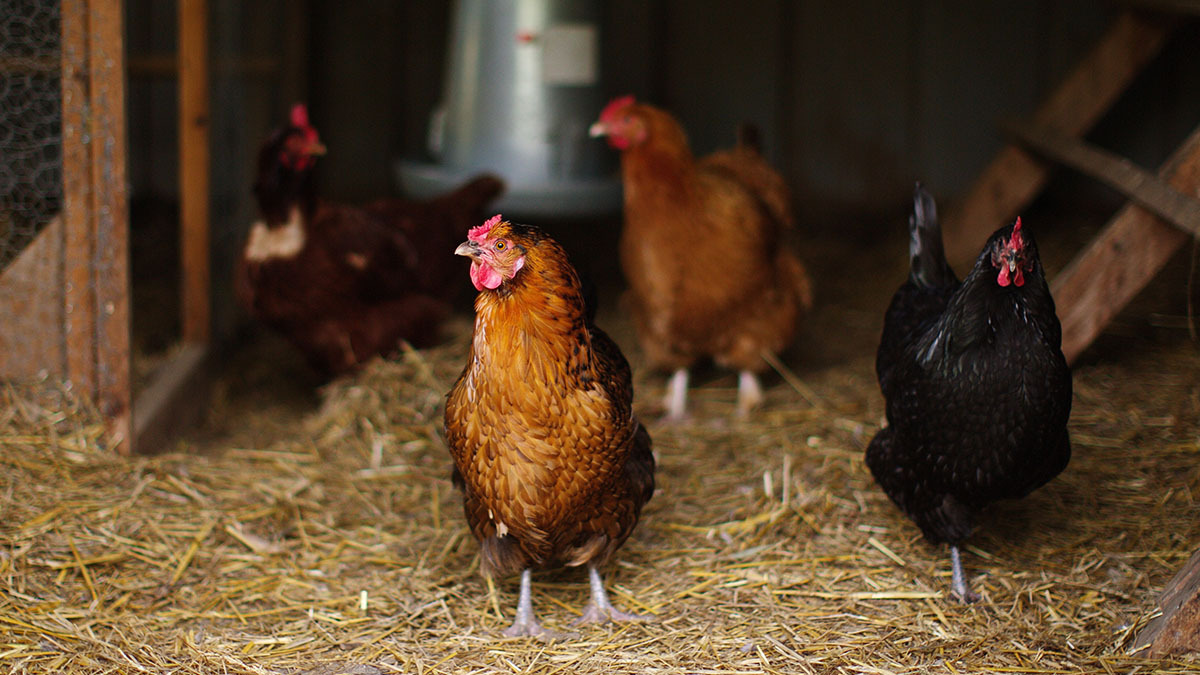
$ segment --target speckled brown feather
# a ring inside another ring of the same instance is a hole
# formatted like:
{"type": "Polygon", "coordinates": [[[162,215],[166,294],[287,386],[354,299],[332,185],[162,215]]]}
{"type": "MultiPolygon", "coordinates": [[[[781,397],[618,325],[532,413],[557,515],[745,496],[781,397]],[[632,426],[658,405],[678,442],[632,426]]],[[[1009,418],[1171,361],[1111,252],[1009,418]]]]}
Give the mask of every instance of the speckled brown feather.
{"type": "Polygon", "coordinates": [[[396,350],[403,339],[419,347],[433,343],[450,305],[419,290],[408,258],[413,248],[408,239],[370,214],[355,207],[319,203],[311,213],[297,213],[304,232],[303,246],[293,254],[258,261],[243,254],[236,264],[234,286],[237,299],[248,314],[283,334],[305,354],[314,369],[329,378],[354,369],[373,357],[396,350]]]}
{"type": "Polygon", "coordinates": [[[419,347],[435,343],[442,321],[450,312],[453,298],[461,288],[460,267],[446,263],[446,250],[469,224],[478,222],[480,208],[503,190],[502,180],[485,174],[449,193],[429,200],[382,199],[363,205],[338,204],[318,198],[313,175],[316,155],[323,151],[303,105],[294,106],[288,124],[277,130],[260,146],[254,192],[261,220],[251,228],[235,268],[234,291],[240,305],[251,316],[281,333],[305,354],[312,366],[327,378],[355,369],[371,358],[397,350],[402,340],[419,347]]]}
{"type": "Polygon", "coordinates": [[[642,506],[653,493],[653,461],[649,436],[632,413],[632,386],[629,365],[609,336],[586,323],[579,281],[560,246],[537,229],[500,223],[497,227],[525,252],[526,263],[515,276],[495,290],[482,290],[476,301],[476,322],[467,365],[448,396],[445,417],[446,439],[464,492],[466,517],[473,534],[481,543],[484,574],[501,577],[523,569],[605,562],[632,532],[642,506]]]}
{"type": "Polygon", "coordinates": [[[751,148],[736,148],[696,161],[688,147],[685,133],[669,114],[651,106],[636,103],[630,111],[645,122],[646,141],[622,151],[622,167],[625,196],[625,225],[621,240],[621,263],[629,283],[640,341],[652,365],[669,369],[686,367],[703,357],[711,357],[721,366],[761,372],[766,366],[761,351],[780,352],[791,343],[798,318],[812,305],[811,283],[800,261],[780,240],[782,229],[792,220],[783,180],[751,148]]]}

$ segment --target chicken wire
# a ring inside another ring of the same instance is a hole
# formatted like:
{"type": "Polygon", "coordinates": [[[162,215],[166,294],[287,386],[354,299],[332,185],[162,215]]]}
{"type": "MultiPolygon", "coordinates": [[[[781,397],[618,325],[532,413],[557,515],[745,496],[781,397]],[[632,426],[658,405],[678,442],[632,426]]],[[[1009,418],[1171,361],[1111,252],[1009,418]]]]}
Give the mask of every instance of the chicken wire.
{"type": "Polygon", "coordinates": [[[121,2],[109,0],[0,0],[0,377],[7,383],[33,378],[60,381],[97,408],[110,423],[106,431],[111,447],[127,447],[132,417],[128,381],[128,295],[127,282],[123,58],[121,34],[121,2]]]}
{"type": "Polygon", "coordinates": [[[63,199],[62,146],[61,41],[60,3],[56,0],[0,0],[0,272],[4,269],[36,236],[61,208],[63,199]]]}

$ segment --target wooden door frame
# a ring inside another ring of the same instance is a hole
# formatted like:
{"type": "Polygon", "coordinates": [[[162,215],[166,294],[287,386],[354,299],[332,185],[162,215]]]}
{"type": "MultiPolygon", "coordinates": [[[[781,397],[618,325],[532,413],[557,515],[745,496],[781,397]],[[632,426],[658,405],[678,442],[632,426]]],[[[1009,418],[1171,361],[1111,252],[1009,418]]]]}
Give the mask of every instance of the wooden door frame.
{"type": "MultiPolygon", "coordinates": [[[[123,2],[119,0],[63,0],[61,7],[63,206],[62,285],[64,350],[62,376],[75,390],[95,402],[110,427],[109,444],[125,454],[133,450],[130,356],[130,291],[126,162],[125,77],[123,39],[123,2]]],[[[32,340],[49,336],[30,336],[32,340]]]]}

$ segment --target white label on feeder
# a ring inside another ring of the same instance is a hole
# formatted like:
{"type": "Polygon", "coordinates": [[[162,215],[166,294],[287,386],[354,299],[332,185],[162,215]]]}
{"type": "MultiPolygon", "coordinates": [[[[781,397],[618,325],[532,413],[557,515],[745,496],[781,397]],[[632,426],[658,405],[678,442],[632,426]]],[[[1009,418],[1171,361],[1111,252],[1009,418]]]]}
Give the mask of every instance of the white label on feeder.
{"type": "Polygon", "coordinates": [[[559,24],[546,29],[542,35],[543,57],[543,82],[548,85],[594,85],[597,77],[597,40],[596,29],[588,24],[559,24]]]}

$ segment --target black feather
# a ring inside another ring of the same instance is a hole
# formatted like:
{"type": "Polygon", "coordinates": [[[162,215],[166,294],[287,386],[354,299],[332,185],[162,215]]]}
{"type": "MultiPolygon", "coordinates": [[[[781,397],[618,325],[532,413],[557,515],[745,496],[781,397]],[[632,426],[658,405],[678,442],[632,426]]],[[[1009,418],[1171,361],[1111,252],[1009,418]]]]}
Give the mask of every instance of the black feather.
{"type": "Polygon", "coordinates": [[[914,192],[913,214],[909,218],[911,267],[910,272],[910,280],[917,285],[925,288],[950,286],[958,283],[958,279],[947,262],[944,254],[942,237],[935,203],[932,196],[925,190],[921,184],[917,183],[914,192]]]}
{"type": "Polygon", "coordinates": [[[1061,350],[1061,329],[1031,233],[1021,231],[1024,284],[997,284],[997,259],[1012,239],[1013,225],[994,232],[965,280],[960,283],[946,263],[932,199],[918,185],[911,224],[912,269],[908,280],[896,293],[888,309],[875,364],[886,405],[888,425],[875,436],[866,453],[867,464],[879,485],[931,541],[961,542],[971,531],[974,513],[997,499],[1022,497],[1064,470],[1071,454],[1067,431],[1072,392],[1071,374],[1061,350]]]}

